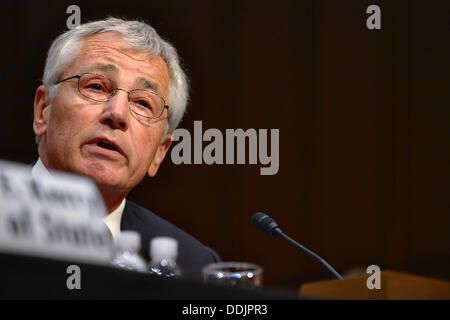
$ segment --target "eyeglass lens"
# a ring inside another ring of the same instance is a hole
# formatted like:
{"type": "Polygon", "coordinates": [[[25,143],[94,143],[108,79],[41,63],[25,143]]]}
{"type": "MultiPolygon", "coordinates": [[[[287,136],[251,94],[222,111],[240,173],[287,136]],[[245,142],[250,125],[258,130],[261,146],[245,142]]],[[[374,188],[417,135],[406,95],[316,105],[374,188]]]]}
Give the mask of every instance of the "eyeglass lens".
{"type": "MultiPolygon", "coordinates": [[[[105,102],[111,99],[117,93],[117,88],[113,81],[100,75],[85,73],[79,79],[79,90],[82,95],[96,101],[105,102]]],[[[142,116],[150,118],[158,117],[162,114],[164,107],[164,101],[156,94],[150,91],[142,89],[135,89],[130,91],[128,96],[131,109],[136,113],[142,116]]]]}

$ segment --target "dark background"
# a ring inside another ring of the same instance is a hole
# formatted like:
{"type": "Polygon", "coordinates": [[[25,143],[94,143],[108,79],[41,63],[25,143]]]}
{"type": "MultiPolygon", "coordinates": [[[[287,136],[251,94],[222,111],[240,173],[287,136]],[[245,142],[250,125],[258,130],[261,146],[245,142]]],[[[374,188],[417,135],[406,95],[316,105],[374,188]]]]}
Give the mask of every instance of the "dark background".
{"type": "Polygon", "coordinates": [[[178,49],[191,82],[191,99],[186,116],[180,126],[193,133],[193,120],[203,121],[203,129],[276,129],[280,129],[280,169],[276,176],[259,175],[260,165],[173,165],[168,154],[155,179],[146,178],[128,197],[159,214],[213,248],[226,260],[249,261],[264,266],[266,285],[297,289],[301,283],[332,277],[324,268],[280,239],[272,239],[257,232],[250,223],[253,212],[262,211],[276,218],[284,232],[323,257],[341,273],[345,274],[351,269],[375,264],[385,268],[450,279],[449,196],[449,156],[448,1],[355,1],[1,1],[1,44],[0,85],[2,96],[0,158],[30,164],[38,158],[32,128],[34,91],[40,84],[47,51],[52,40],[66,28],[66,8],[73,3],[81,7],[82,23],[112,15],[130,19],[143,18],[178,49]],[[366,9],[372,3],[381,7],[381,30],[368,30],[366,9]]]}

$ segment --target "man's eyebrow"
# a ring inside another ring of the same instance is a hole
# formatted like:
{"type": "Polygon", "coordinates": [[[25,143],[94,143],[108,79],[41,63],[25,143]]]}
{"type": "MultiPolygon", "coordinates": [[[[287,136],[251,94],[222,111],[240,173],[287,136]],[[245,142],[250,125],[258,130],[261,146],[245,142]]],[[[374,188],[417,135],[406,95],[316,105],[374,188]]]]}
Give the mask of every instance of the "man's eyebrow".
{"type": "Polygon", "coordinates": [[[118,69],[115,65],[111,64],[96,64],[94,65],[89,67],[88,70],[96,70],[108,72],[118,73],[119,70],[118,69]]]}
{"type": "Polygon", "coordinates": [[[150,89],[155,92],[159,94],[161,94],[160,89],[159,91],[159,86],[154,82],[143,77],[142,77],[138,79],[138,83],[139,83],[146,89],[150,89]]]}
{"type": "MultiPolygon", "coordinates": [[[[99,63],[91,66],[86,69],[85,72],[93,71],[97,70],[100,71],[117,73],[120,71],[119,70],[115,65],[111,64],[103,64],[99,63]]],[[[138,84],[142,86],[143,89],[150,89],[156,93],[160,95],[162,94],[159,87],[155,82],[148,79],[144,77],[140,77],[137,81],[138,84]]]]}

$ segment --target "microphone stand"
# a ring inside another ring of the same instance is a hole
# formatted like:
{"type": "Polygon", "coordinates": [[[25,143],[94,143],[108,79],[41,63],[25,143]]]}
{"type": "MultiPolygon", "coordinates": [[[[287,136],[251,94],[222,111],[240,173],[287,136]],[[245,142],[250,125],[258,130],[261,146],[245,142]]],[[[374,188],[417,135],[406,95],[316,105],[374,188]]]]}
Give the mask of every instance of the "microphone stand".
{"type": "Polygon", "coordinates": [[[343,277],[332,267],[322,258],[316,254],[300,244],[282,232],[280,228],[275,228],[274,233],[274,235],[276,235],[284,239],[296,247],[303,251],[311,257],[319,262],[327,268],[332,274],[338,278],[338,279],[343,280],[343,277]]]}

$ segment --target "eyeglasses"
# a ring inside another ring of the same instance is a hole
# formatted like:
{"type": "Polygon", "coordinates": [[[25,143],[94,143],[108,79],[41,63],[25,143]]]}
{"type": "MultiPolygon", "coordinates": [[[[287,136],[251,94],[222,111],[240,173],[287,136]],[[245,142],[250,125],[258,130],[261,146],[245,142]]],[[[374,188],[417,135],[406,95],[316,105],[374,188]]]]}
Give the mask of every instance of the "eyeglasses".
{"type": "Polygon", "coordinates": [[[130,105],[130,109],[136,114],[147,119],[155,119],[160,117],[163,113],[165,108],[169,109],[169,106],[165,104],[165,100],[156,93],[152,91],[143,89],[135,89],[128,91],[118,87],[112,80],[98,74],[88,73],[84,73],[80,75],[75,75],[56,82],[56,84],[72,79],[78,78],[78,91],[85,97],[94,101],[101,102],[106,102],[112,99],[116,93],[120,90],[128,93],[128,100],[130,105]]]}

